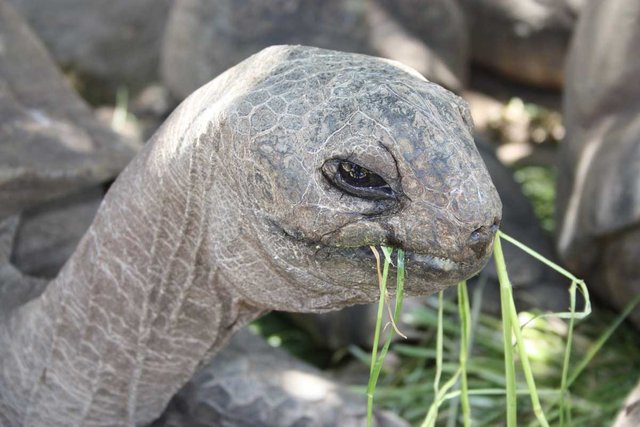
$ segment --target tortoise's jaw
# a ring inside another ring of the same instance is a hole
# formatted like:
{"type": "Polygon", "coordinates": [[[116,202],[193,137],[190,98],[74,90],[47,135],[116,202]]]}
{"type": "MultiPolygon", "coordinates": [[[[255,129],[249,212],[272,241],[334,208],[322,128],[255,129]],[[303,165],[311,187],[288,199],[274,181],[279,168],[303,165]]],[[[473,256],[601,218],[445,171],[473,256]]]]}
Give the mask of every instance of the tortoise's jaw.
{"type": "Polygon", "coordinates": [[[409,253],[409,258],[418,263],[428,267],[433,270],[439,271],[446,272],[456,271],[461,269],[461,263],[452,260],[448,258],[441,257],[427,254],[409,253]]]}
{"type": "MultiPolygon", "coordinates": [[[[430,294],[455,284],[472,276],[481,270],[489,259],[491,251],[487,251],[486,255],[480,258],[473,257],[467,261],[455,261],[447,257],[430,254],[407,251],[405,255],[405,266],[408,278],[405,285],[409,293],[413,295],[423,295],[430,294]]],[[[336,267],[340,266],[351,269],[351,271],[342,271],[342,278],[336,275],[333,279],[349,282],[349,279],[366,280],[371,284],[376,282],[376,262],[375,257],[370,246],[364,246],[349,248],[342,248],[327,246],[317,247],[317,255],[324,258],[326,262],[332,262],[336,267]]],[[[382,253],[380,253],[381,261],[384,260],[382,253]]],[[[395,255],[391,260],[395,264],[395,255]]]]}

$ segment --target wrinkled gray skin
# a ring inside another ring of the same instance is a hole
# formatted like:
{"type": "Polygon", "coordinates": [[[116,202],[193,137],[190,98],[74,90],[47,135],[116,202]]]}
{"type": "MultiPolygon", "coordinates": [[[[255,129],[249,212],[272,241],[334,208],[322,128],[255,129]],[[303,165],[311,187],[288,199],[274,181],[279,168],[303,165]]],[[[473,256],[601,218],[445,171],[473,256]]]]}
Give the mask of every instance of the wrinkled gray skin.
{"type": "Polygon", "coordinates": [[[407,250],[408,295],[433,293],[477,272],[487,261],[502,205],[472,141],[468,111],[460,99],[401,66],[369,57],[310,48],[285,46],[265,49],[192,94],[174,113],[111,187],[92,226],[67,264],[40,297],[12,311],[0,325],[0,414],[7,425],[129,425],[149,423],[160,414],[170,398],[193,374],[199,365],[222,347],[230,335],[247,322],[270,310],[321,312],[377,299],[375,272],[368,244],[392,244],[407,250]],[[325,161],[345,158],[381,175],[393,190],[393,197],[381,200],[362,199],[345,193],[330,182],[331,171],[325,161]]]}
{"type": "MultiPolygon", "coordinates": [[[[636,54],[640,40],[640,3],[621,0],[604,2],[593,2],[586,8],[578,26],[567,65],[568,83],[564,104],[567,137],[560,154],[557,206],[557,245],[559,253],[567,265],[583,277],[598,296],[619,309],[623,307],[640,292],[640,163],[640,79],[640,62],[636,54]],[[616,32],[609,31],[615,25],[616,32]]],[[[631,314],[631,320],[640,327],[640,308],[631,314]]]]}
{"type": "MultiPolygon", "coordinates": [[[[153,426],[177,426],[218,425],[222,422],[232,426],[243,424],[278,427],[293,426],[362,426],[366,418],[366,403],[364,395],[353,393],[327,375],[286,354],[283,350],[267,346],[262,337],[246,332],[234,335],[227,346],[210,361],[206,362],[173,398],[160,420],[154,421],[153,426]]],[[[48,281],[31,276],[54,277],[74,249],[94,217],[103,194],[91,189],[28,210],[21,214],[19,225],[13,216],[12,221],[0,222],[0,312],[11,310],[19,301],[36,297],[46,286],[48,281]],[[11,224],[19,226],[14,229],[7,229],[11,224]]],[[[373,425],[377,427],[408,427],[407,423],[389,412],[374,409],[373,425]]]]}

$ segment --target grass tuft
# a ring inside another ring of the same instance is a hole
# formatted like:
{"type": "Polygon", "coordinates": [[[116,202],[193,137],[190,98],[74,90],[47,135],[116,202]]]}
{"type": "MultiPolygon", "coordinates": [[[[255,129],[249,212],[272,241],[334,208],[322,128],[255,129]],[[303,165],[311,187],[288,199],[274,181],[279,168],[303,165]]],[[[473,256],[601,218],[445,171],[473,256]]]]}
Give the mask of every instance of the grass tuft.
{"type": "MultiPolygon", "coordinates": [[[[393,338],[393,333],[389,333],[382,349],[378,356],[377,353],[379,343],[385,300],[389,305],[389,299],[387,289],[387,280],[389,268],[391,261],[392,248],[383,246],[382,249],[385,257],[384,266],[381,273],[380,260],[380,256],[376,248],[372,246],[371,249],[376,259],[376,265],[378,276],[380,293],[373,346],[370,365],[370,376],[367,388],[367,423],[368,427],[372,426],[373,402],[374,394],[376,386],[382,367],[383,362],[393,338]]],[[[394,311],[389,320],[394,327],[394,331],[406,338],[395,326],[402,308],[404,293],[404,251],[399,249],[397,255],[396,299],[394,311]]]]}
{"type": "MultiPolygon", "coordinates": [[[[602,321],[603,313],[599,312],[595,321],[577,323],[592,312],[586,283],[502,232],[498,232],[494,244],[494,256],[500,284],[502,321],[479,312],[482,295],[482,285],[474,291],[473,311],[465,282],[458,284],[457,306],[448,301],[442,292],[426,301],[429,306],[405,315],[404,320],[416,327],[435,331],[435,350],[427,347],[433,336],[417,347],[397,342],[391,349],[403,360],[400,368],[387,374],[381,385],[377,387],[383,359],[389,349],[391,333],[378,356],[375,345],[371,360],[371,375],[367,390],[369,401],[368,414],[372,413],[374,391],[383,406],[397,411],[413,424],[427,427],[448,419],[448,427],[458,425],[479,427],[501,425],[514,426],[518,425],[601,426],[610,422],[640,373],[639,352],[635,332],[620,327],[624,319],[640,301],[639,295],[622,314],[609,323],[602,321]],[[502,239],[515,245],[569,279],[570,306],[567,312],[547,314],[517,313],[502,251],[502,239]],[[605,390],[599,390],[600,383],[595,377],[604,365],[608,368],[609,383],[605,390]],[[619,348],[612,347],[605,353],[601,351],[615,333],[622,344],[619,348]],[[576,291],[582,292],[585,301],[583,311],[576,312],[576,291]],[[448,403],[450,411],[442,412],[439,408],[448,403]]],[[[381,292],[376,330],[379,335],[391,252],[387,248],[380,284],[381,292]]],[[[397,274],[404,279],[403,263],[398,262],[397,274]]],[[[396,303],[393,320],[397,321],[401,304],[396,303]]]]}

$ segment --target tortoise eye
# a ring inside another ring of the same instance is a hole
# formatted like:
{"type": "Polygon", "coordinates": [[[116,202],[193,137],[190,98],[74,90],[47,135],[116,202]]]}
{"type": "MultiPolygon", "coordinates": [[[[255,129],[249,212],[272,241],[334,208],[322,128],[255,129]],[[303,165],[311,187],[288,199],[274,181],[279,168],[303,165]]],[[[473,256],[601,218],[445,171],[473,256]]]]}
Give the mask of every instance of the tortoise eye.
{"type": "Polygon", "coordinates": [[[378,188],[388,186],[388,185],[383,178],[367,169],[351,162],[345,161],[341,161],[338,167],[338,171],[341,177],[346,183],[355,187],[361,187],[378,188]]]}
{"type": "Polygon", "coordinates": [[[322,170],[325,176],[334,186],[347,193],[354,196],[369,199],[386,199],[395,198],[393,190],[385,180],[379,175],[364,167],[352,162],[344,160],[333,159],[328,161],[323,165],[322,170]]]}

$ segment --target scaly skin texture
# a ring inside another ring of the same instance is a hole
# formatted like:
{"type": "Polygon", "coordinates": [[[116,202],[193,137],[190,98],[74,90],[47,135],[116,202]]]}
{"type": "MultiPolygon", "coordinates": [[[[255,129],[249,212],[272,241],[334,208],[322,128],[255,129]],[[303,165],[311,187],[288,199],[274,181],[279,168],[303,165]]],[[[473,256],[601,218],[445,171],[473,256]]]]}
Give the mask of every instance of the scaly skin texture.
{"type": "Polygon", "coordinates": [[[370,57],[311,48],[279,46],[263,50],[194,93],[173,114],[112,186],[91,228],[68,263],[40,297],[13,311],[0,327],[0,425],[139,425],[151,422],[202,362],[218,350],[236,329],[269,310],[320,312],[378,299],[374,262],[367,245],[390,244],[407,250],[408,295],[426,295],[476,273],[487,261],[502,206],[471,138],[469,114],[460,99],[402,66],[370,57]],[[327,177],[325,161],[345,158],[381,175],[393,190],[393,198],[374,200],[353,196],[337,188],[327,177]]]}

